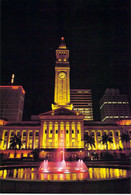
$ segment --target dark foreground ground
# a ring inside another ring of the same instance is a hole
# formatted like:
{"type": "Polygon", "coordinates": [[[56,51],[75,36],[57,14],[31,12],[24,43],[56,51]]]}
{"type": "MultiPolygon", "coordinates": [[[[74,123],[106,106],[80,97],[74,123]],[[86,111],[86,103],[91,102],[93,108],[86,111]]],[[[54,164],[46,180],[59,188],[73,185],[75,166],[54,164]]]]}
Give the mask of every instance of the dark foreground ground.
{"type": "MultiPolygon", "coordinates": [[[[124,178],[122,179],[107,180],[87,181],[88,180],[80,181],[63,181],[59,182],[55,181],[30,181],[6,179],[7,180],[0,179],[0,192],[3,193],[54,193],[109,193],[123,193],[131,193],[131,178],[124,178]]],[[[131,166],[130,161],[126,162],[125,161],[121,162],[116,161],[118,162],[113,161],[107,162],[104,161],[100,162],[96,161],[98,162],[85,162],[88,168],[89,166],[102,167],[113,167],[117,168],[118,167],[125,168],[129,170],[131,166]]],[[[0,168],[5,167],[9,167],[13,165],[16,167],[21,165],[24,166],[31,166],[29,165],[39,166],[41,162],[6,162],[6,163],[0,166],[0,168]]]]}
{"type": "Polygon", "coordinates": [[[20,193],[24,192],[29,193],[129,193],[131,192],[130,179],[126,178],[128,179],[115,180],[93,181],[77,181],[67,182],[63,182],[39,181],[41,182],[33,181],[20,181],[4,180],[0,180],[0,192],[5,193],[20,193]]]}

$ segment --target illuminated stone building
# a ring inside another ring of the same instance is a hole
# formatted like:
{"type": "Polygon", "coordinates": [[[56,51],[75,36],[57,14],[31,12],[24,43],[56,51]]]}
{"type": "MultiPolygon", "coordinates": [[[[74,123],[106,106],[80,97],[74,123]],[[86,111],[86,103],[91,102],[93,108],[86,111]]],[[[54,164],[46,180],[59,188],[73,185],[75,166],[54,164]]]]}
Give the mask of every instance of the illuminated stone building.
{"type": "MultiPolygon", "coordinates": [[[[84,149],[84,141],[82,141],[84,134],[93,135],[95,142],[95,147],[88,147],[89,152],[96,152],[100,153],[101,151],[105,150],[105,146],[101,142],[102,135],[106,133],[110,135],[113,139],[113,143],[109,145],[109,150],[113,152],[118,150],[120,148],[124,149],[123,143],[120,140],[120,135],[124,132],[129,132],[131,135],[131,120],[126,120],[117,122],[100,122],[88,121],[84,120],[85,116],[77,110],[73,110],[73,106],[70,100],[70,76],[69,55],[69,51],[66,46],[64,39],[65,38],[61,38],[61,42],[59,47],[56,51],[56,59],[57,59],[55,67],[55,81],[54,98],[54,102],[52,105],[52,110],[40,114],[31,121],[27,121],[15,122],[0,120],[0,152],[6,153],[9,158],[14,158],[15,154],[15,150],[10,150],[10,141],[14,134],[21,136],[22,146],[20,150],[16,150],[17,154],[16,153],[16,158],[25,157],[29,155],[33,149],[41,149],[39,154],[40,158],[53,158],[59,153],[62,155],[61,151],[58,153],[57,150],[64,147],[66,152],[65,153],[65,158],[72,156],[80,158],[84,158],[87,152],[84,149]]],[[[130,149],[130,142],[128,147],[130,149]]]]}
{"type": "Polygon", "coordinates": [[[84,121],[85,120],[93,121],[93,112],[92,101],[92,97],[91,90],[89,89],[71,89],[70,92],[70,96],[71,102],[73,105],[73,110],[83,114],[85,117],[84,121]]]}
{"type": "Polygon", "coordinates": [[[4,118],[8,120],[9,121],[15,121],[19,122],[22,121],[23,113],[24,102],[25,92],[22,86],[8,85],[10,86],[0,86],[0,118],[4,118]]]}
{"type": "Polygon", "coordinates": [[[100,105],[101,119],[103,121],[112,121],[120,119],[125,119],[130,118],[131,114],[130,113],[129,102],[127,96],[128,95],[121,95],[119,91],[119,89],[108,89],[110,88],[106,89],[105,93],[102,97],[100,101],[100,105]]]}

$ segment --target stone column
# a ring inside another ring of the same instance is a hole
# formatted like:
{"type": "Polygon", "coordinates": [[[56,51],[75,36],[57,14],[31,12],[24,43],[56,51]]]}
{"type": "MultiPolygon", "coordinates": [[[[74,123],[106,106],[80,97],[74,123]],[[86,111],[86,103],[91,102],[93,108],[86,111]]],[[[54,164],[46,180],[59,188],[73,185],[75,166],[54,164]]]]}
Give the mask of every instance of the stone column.
{"type": "Polygon", "coordinates": [[[94,132],[95,142],[95,149],[98,150],[98,134],[97,136],[98,131],[96,131],[94,132]]]}
{"type": "Polygon", "coordinates": [[[52,127],[52,148],[55,148],[55,122],[53,122],[52,127]]]}
{"type": "Polygon", "coordinates": [[[35,130],[31,132],[33,133],[32,137],[32,149],[35,149],[35,130]]]}
{"type": "Polygon", "coordinates": [[[6,145],[6,149],[9,149],[10,143],[9,144],[10,138],[10,131],[8,132],[7,130],[7,137],[6,141],[7,141],[6,145]]]}
{"type": "MultiPolygon", "coordinates": [[[[84,136],[84,132],[83,121],[80,122],[81,134],[81,140],[84,136]]],[[[83,149],[84,147],[84,141],[81,141],[81,145],[83,149]]]]}
{"type": "Polygon", "coordinates": [[[72,122],[69,122],[69,148],[72,148],[72,122]]]}
{"type": "Polygon", "coordinates": [[[29,145],[29,130],[27,130],[26,133],[26,149],[28,149],[29,145]]]}
{"type": "Polygon", "coordinates": [[[49,122],[47,122],[47,128],[46,141],[46,145],[47,149],[49,146],[48,142],[49,144],[49,122]]]}
{"type": "Polygon", "coordinates": [[[113,149],[117,150],[115,149],[118,149],[115,147],[117,147],[116,143],[116,139],[115,134],[116,131],[112,131],[113,139],[113,149]]]}
{"type": "Polygon", "coordinates": [[[75,146],[77,149],[78,145],[78,137],[77,126],[77,122],[75,122],[75,146]]]}
{"type": "Polygon", "coordinates": [[[43,140],[44,136],[43,138],[44,130],[44,121],[41,121],[41,125],[39,133],[39,145],[38,143],[39,147],[39,148],[43,148],[43,140]]]}
{"type": "Polygon", "coordinates": [[[58,147],[60,147],[60,133],[61,129],[60,126],[60,122],[58,122],[58,147]]]}
{"type": "Polygon", "coordinates": [[[64,122],[64,146],[66,149],[66,122],[64,122]]]}

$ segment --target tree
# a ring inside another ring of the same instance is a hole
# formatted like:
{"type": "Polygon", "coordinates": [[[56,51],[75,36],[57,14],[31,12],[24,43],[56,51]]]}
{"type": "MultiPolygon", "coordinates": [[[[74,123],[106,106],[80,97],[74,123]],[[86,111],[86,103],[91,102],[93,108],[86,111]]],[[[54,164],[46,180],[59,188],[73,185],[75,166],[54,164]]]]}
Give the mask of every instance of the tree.
{"type": "Polygon", "coordinates": [[[110,135],[105,134],[103,135],[102,136],[102,140],[101,140],[103,145],[106,145],[106,149],[108,152],[108,142],[113,143],[112,137],[108,136],[110,135]]]}
{"type": "Polygon", "coordinates": [[[95,141],[93,137],[88,135],[89,134],[84,134],[84,138],[81,140],[84,141],[84,146],[86,150],[86,147],[88,151],[89,145],[90,145],[92,149],[92,146],[96,147],[95,146],[95,141]]]}
{"type": "Polygon", "coordinates": [[[22,145],[21,138],[21,136],[17,136],[16,134],[11,138],[10,143],[10,149],[16,149],[17,147],[18,144],[18,149],[20,149],[22,145]]]}
{"type": "Polygon", "coordinates": [[[123,144],[126,143],[126,156],[127,154],[127,147],[128,141],[129,143],[131,139],[129,133],[127,131],[126,133],[122,133],[121,136],[120,140],[121,140],[123,144]]]}
{"type": "Polygon", "coordinates": [[[39,158],[39,154],[40,150],[39,149],[35,149],[33,150],[32,150],[31,154],[33,154],[33,156],[34,160],[38,160],[39,158]]]}

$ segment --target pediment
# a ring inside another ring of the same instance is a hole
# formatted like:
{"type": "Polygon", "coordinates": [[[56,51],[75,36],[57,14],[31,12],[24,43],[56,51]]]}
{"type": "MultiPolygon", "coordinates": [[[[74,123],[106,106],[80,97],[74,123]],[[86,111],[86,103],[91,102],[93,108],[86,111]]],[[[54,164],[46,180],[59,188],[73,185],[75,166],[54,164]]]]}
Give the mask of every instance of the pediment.
{"type": "Polygon", "coordinates": [[[40,114],[39,116],[44,116],[48,115],[46,116],[59,115],[59,116],[66,115],[70,116],[75,115],[73,116],[78,115],[76,116],[80,115],[81,115],[81,114],[75,111],[64,108],[60,108],[53,110],[40,114]]]}

